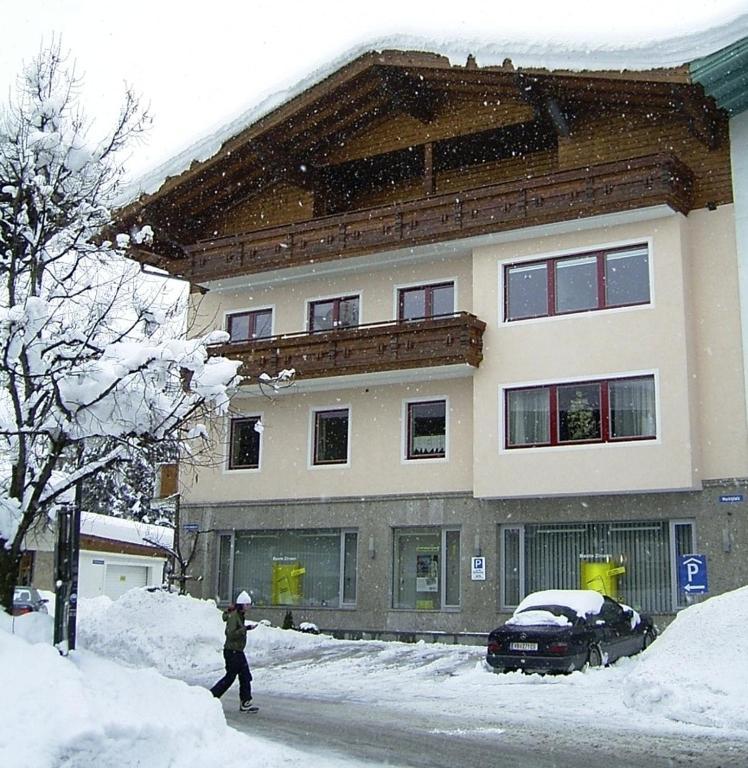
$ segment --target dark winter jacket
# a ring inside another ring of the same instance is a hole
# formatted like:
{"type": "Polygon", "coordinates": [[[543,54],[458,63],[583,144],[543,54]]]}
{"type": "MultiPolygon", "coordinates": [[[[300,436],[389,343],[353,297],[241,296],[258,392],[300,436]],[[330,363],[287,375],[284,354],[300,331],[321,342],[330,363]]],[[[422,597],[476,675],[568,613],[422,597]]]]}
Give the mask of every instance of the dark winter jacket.
{"type": "Polygon", "coordinates": [[[226,638],[224,645],[225,650],[243,651],[246,644],[247,629],[244,623],[244,613],[237,610],[228,610],[223,612],[223,619],[226,624],[225,632],[226,638]]]}

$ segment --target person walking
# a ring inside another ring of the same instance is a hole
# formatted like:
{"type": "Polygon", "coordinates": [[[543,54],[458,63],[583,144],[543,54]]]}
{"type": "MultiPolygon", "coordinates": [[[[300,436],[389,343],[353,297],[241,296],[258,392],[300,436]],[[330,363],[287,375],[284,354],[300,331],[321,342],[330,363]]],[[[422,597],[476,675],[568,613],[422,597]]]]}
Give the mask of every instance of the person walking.
{"type": "Polygon", "coordinates": [[[250,595],[246,591],[242,591],[237,597],[234,605],[223,612],[223,620],[226,624],[225,631],[226,638],[223,651],[226,671],[225,675],[210,689],[213,696],[219,698],[223,695],[238,676],[240,689],[240,712],[258,712],[258,707],[253,705],[251,687],[252,677],[245,653],[246,637],[248,629],[245,623],[245,612],[252,603],[250,595]]]}

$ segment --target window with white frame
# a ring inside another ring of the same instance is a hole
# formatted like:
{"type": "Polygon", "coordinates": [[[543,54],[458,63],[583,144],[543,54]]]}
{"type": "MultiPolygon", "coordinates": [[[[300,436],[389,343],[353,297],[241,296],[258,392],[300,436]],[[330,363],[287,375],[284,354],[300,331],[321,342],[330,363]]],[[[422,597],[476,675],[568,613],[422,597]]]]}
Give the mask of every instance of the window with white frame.
{"type": "Polygon", "coordinates": [[[516,448],[559,445],[590,442],[610,442],[653,439],[657,437],[655,382],[653,375],[526,387],[505,390],[505,444],[507,448],[516,448]]]}
{"type": "Polygon", "coordinates": [[[235,313],[227,315],[227,330],[229,334],[231,343],[235,343],[260,338],[269,338],[272,334],[272,309],[257,310],[235,313]]]}
{"type": "Polygon", "coordinates": [[[394,552],[393,557],[393,608],[425,610],[437,610],[450,607],[458,607],[460,603],[460,530],[451,528],[400,528],[393,531],[394,552]]]}
{"type": "Polygon", "coordinates": [[[573,255],[507,265],[504,269],[504,317],[506,321],[512,321],[627,306],[646,304],[650,302],[649,248],[645,243],[632,246],[600,250],[573,255]]]}
{"type": "Polygon", "coordinates": [[[444,458],[446,454],[446,399],[438,399],[430,401],[407,402],[407,428],[406,459],[416,459],[444,458]]]}
{"type": "Polygon", "coordinates": [[[349,459],[349,420],[350,413],[348,408],[326,410],[318,410],[314,412],[313,455],[313,465],[325,465],[346,464],[349,459]]]}
{"type": "Polygon", "coordinates": [[[231,419],[230,434],[229,469],[255,469],[259,467],[260,459],[260,449],[262,429],[260,416],[252,416],[231,419]]]}
{"type": "Polygon", "coordinates": [[[694,542],[693,521],[634,520],[625,521],[525,524],[500,526],[500,549],[502,564],[501,603],[504,608],[514,608],[528,593],[549,589],[567,589],[590,588],[584,581],[584,564],[591,562],[622,570],[611,583],[618,594],[611,595],[640,610],[655,612],[669,612],[684,604],[685,596],[677,593],[677,565],[679,557],[691,551],[694,542]]]}

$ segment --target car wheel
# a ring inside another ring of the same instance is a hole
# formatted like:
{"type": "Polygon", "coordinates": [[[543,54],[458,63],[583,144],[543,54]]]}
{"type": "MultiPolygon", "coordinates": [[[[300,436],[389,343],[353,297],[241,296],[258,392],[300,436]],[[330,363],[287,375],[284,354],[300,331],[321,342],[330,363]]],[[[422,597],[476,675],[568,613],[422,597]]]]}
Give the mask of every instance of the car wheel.
{"type": "Polygon", "coordinates": [[[642,651],[648,647],[653,643],[656,638],[656,634],[654,630],[650,628],[645,631],[643,638],[643,644],[642,651]]]}
{"type": "Polygon", "coordinates": [[[599,667],[603,665],[603,660],[602,653],[598,645],[594,645],[590,647],[588,654],[588,658],[586,666],[588,668],[595,667],[599,667]]]}

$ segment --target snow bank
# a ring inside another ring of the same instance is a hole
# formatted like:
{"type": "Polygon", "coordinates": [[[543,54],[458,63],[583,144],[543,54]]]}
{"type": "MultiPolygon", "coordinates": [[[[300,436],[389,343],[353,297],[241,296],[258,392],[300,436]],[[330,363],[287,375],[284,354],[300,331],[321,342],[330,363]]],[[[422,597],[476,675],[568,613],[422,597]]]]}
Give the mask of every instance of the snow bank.
{"type": "Polygon", "coordinates": [[[625,681],[625,702],[629,708],[660,715],[674,721],[704,726],[748,730],[748,623],[748,586],[714,597],[680,612],[658,639],[642,656],[625,681]]]}
{"type": "MultiPolygon", "coordinates": [[[[53,622],[50,615],[31,614],[13,619],[0,613],[0,672],[3,678],[3,693],[0,697],[0,765],[9,768],[137,768],[202,768],[219,765],[225,768],[246,768],[247,762],[267,768],[308,768],[310,755],[257,737],[248,737],[227,726],[221,704],[206,689],[163,677],[156,669],[127,667],[82,648],[63,658],[50,643],[53,622]]],[[[172,659],[184,652],[191,661],[202,658],[202,651],[222,640],[221,617],[212,603],[161,593],[134,591],[114,603],[99,600],[82,601],[78,634],[93,644],[102,643],[122,660],[132,651],[140,662],[146,659],[157,662],[154,666],[173,671],[172,659]],[[185,649],[182,639],[191,623],[191,638],[197,638],[197,654],[185,649]],[[112,622],[106,632],[103,619],[112,622]],[[132,638],[141,638],[142,649],[132,638]],[[176,632],[168,622],[177,621],[176,632]]],[[[314,756],[313,764],[322,768],[343,768],[351,764],[337,757],[314,756]]]]}
{"type": "Polygon", "coordinates": [[[162,674],[173,677],[186,677],[195,669],[219,669],[223,666],[222,653],[224,633],[220,612],[213,601],[204,601],[159,590],[134,589],[129,591],[113,602],[106,597],[80,601],[77,637],[79,646],[125,664],[155,668],[162,674]]]}
{"type": "MultiPolygon", "coordinates": [[[[132,590],[114,602],[105,597],[80,601],[78,629],[79,650],[63,659],[51,645],[53,617],[34,613],[14,619],[0,614],[0,671],[5,681],[0,701],[0,766],[41,768],[136,768],[244,767],[248,759],[267,768],[279,766],[333,768],[353,767],[334,754],[313,756],[233,731],[226,724],[222,707],[207,690],[222,672],[223,621],[215,603],[160,591],[132,590]],[[17,738],[33,727],[34,739],[17,738]]],[[[589,727],[591,711],[599,728],[613,723],[617,733],[677,733],[689,738],[705,733],[748,740],[748,586],[684,610],[647,651],[610,667],[559,677],[520,674],[496,675],[486,669],[484,647],[374,641],[343,641],[259,624],[248,636],[247,650],[257,682],[257,695],[304,696],[304,691],[415,712],[436,718],[444,716],[444,702],[448,699],[451,713],[484,729],[515,722],[520,727],[583,729],[589,727]]],[[[230,709],[238,705],[236,686],[222,701],[230,709]]],[[[249,609],[252,621],[264,618],[256,609],[249,609]]]]}

